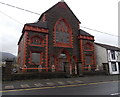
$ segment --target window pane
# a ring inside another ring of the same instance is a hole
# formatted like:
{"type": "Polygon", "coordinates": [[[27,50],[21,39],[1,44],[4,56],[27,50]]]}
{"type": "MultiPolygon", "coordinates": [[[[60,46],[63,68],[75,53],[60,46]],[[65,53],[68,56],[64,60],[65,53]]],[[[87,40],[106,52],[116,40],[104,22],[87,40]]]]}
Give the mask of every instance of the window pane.
{"type": "Polygon", "coordinates": [[[40,63],[40,53],[32,53],[32,63],[40,63]]]}
{"type": "Polygon", "coordinates": [[[111,56],[114,61],[115,59],[115,51],[111,51],[111,56]]]}
{"type": "Polygon", "coordinates": [[[86,43],[84,47],[85,50],[91,50],[92,49],[92,45],[87,43],[86,43]]]}
{"type": "Polygon", "coordinates": [[[58,43],[59,39],[59,32],[56,32],[56,40],[58,43]]]}
{"type": "Polygon", "coordinates": [[[67,33],[63,32],[63,42],[66,43],[66,34],[67,33]]]}
{"type": "Polygon", "coordinates": [[[41,45],[42,42],[40,38],[39,37],[36,37],[32,38],[31,44],[40,45],[41,45]]]}
{"type": "Polygon", "coordinates": [[[69,43],[69,34],[67,32],[63,32],[63,42],[65,43],[69,43]]]}
{"type": "Polygon", "coordinates": [[[111,63],[112,71],[117,71],[117,67],[115,62],[113,62],[111,63]]]}
{"type": "Polygon", "coordinates": [[[64,27],[65,32],[68,32],[67,26],[64,27]]]}
{"type": "Polygon", "coordinates": [[[67,58],[66,55],[67,54],[60,54],[59,58],[67,58]]]}
{"type": "Polygon", "coordinates": [[[69,43],[69,33],[67,31],[66,36],[66,43],[69,43]]]}
{"type": "Polygon", "coordinates": [[[60,32],[60,37],[59,35],[60,41],[61,42],[63,42],[63,34],[64,33],[60,32]]]}
{"type": "Polygon", "coordinates": [[[85,56],[85,64],[87,64],[87,65],[91,64],[91,60],[92,62],[91,57],[92,56],[87,55],[89,56],[85,56]]]}
{"type": "Polygon", "coordinates": [[[64,21],[62,20],[60,21],[59,22],[56,26],[56,41],[58,42],[69,43],[69,37],[68,28],[64,21]]]}

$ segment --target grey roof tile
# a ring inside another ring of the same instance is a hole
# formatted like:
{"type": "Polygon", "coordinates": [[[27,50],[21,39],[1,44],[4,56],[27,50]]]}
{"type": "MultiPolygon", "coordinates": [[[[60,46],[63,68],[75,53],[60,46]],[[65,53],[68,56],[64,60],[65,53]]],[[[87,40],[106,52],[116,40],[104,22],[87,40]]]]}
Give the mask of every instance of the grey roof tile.
{"type": "Polygon", "coordinates": [[[47,20],[46,22],[39,21],[35,23],[28,23],[25,25],[30,25],[31,26],[43,28],[47,29],[48,28],[47,24],[47,20]]]}
{"type": "Polygon", "coordinates": [[[79,35],[90,36],[94,37],[94,36],[81,29],[79,31],[79,35]]]}
{"type": "Polygon", "coordinates": [[[108,45],[99,43],[95,43],[95,44],[107,49],[107,50],[111,50],[120,51],[120,48],[115,46],[108,45]]]}

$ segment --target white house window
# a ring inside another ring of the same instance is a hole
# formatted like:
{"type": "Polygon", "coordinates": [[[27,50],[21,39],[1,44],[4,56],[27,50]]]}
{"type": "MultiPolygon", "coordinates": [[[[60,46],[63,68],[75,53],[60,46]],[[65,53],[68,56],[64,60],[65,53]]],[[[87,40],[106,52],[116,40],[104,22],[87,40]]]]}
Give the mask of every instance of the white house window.
{"type": "Polygon", "coordinates": [[[117,60],[120,61],[120,52],[118,52],[117,55],[117,60]]]}
{"type": "Polygon", "coordinates": [[[115,60],[115,51],[111,51],[111,56],[112,60],[115,60]]]}
{"type": "Polygon", "coordinates": [[[112,71],[115,72],[113,71],[117,71],[117,67],[115,62],[111,62],[112,71]]]}

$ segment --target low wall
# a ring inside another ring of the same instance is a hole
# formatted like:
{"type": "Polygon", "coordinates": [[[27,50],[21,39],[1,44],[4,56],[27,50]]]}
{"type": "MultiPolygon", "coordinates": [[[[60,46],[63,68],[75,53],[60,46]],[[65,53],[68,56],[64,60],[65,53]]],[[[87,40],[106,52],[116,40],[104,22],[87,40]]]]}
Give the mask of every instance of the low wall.
{"type": "Polygon", "coordinates": [[[83,72],[83,75],[108,75],[108,73],[107,72],[103,70],[104,71],[91,71],[87,72],[89,71],[83,72]]]}
{"type": "Polygon", "coordinates": [[[35,73],[15,73],[10,75],[10,77],[6,76],[5,75],[3,79],[4,81],[13,80],[20,80],[33,79],[39,79],[52,78],[59,78],[66,77],[66,73],[64,72],[40,72],[42,73],[37,72],[35,73]],[[8,78],[9,78],[9,79],[8,80],[8,78]]]}

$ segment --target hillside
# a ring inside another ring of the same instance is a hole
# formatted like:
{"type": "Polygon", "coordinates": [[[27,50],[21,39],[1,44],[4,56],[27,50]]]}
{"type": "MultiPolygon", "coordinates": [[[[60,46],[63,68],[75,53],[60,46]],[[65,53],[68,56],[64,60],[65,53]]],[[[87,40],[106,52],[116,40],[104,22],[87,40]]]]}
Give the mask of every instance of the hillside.
{"type": "Polygon", "coordinates": [[[4,61],[7,60],[15,60],[16,58],[16,56],[10,53],[6,52],[0,52],[0,60],[4,61]]]}

